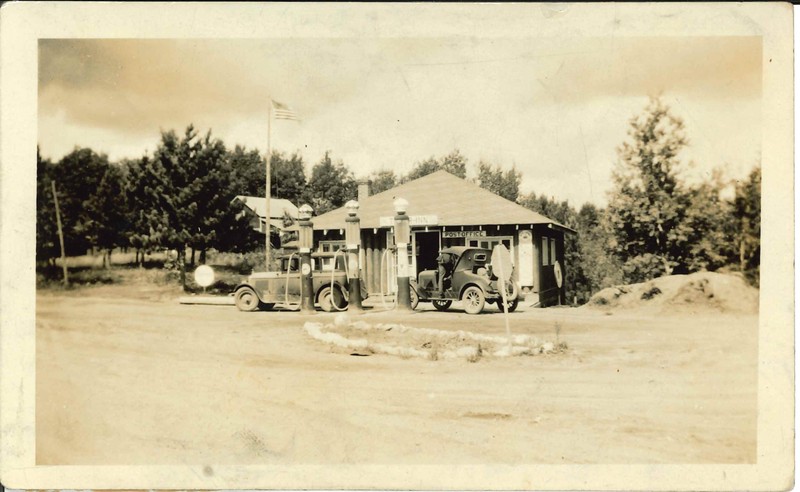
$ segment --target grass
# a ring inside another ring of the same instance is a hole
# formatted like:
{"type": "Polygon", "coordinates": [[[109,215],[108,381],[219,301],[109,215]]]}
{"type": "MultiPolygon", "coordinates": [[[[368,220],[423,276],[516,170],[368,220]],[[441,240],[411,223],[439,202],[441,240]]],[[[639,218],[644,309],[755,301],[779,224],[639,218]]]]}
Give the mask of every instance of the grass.
{"type": "MultiPolygon", "coordinates": [[[[136,263],[136,256],[134,252],[115,251],[111,256],[111,268],[103,268],[103,254],[69,257],[65,260],[68,268],[69,287],[63,284],[63,272],[60,259],[55,260],[55,265],[38,265],[36,273],[36,289],[49,290],[75,290],[84,288],[110,285],[180,287],[180,271],[174,260],[174,253],[160,252],[146,255],[141,265],[136,263]]],[[[212,250],[208,252],[206,264],[212,267],[215,273],[215,282],[205,290],[194,282],[192,266],[186,264],[186,293],[205,293],[209,295],[228,295],[245,275],[264,267],[263,253],[256,252],[243,254],[221,253],[212,250]]]]}

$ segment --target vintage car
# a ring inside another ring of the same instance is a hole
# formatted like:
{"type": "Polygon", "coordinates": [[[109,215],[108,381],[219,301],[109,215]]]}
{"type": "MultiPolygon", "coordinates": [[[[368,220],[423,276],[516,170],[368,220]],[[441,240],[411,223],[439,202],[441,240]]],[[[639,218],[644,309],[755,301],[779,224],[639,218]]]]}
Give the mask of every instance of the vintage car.
{"type": "MultiPolygon", "coordinates": [[[[280,271],[266,272],[254,272],[235,287],[234,294],[235,304],[240,311],[271,310],[276,304],[295,305],[300,303],[301,288],[300,257],[296,254],[282,257],[280,271]]],[[[322,253],[313,253],[312,258],[312,280],[315,303],[326,312],[343,310],[347,307],[349,298],[349,284],[345,268],[346,258],[344,254],[322,253]]],[[[362,299],[366,299],[368,295],[362,280],[361,287],[362,299]]]]}
{"type": "MultiPolygon", "coordinates": [[[[411,298],[412,310],[420,302],[431,302],[437,310],[443,311],[448,309],[454,300],[462,301],[466,314],[476,314],[482,311],[486,303],[495,303],[502,311],[503,305],[502,295],[498,289],[498,279],[492,272],[491,262],[492,250],[470,247],[448,247],[439,253],[449,253],[456,258],[454,267],[451,274],[444,278],[444,296],[440,298],[437,285],[438,270],[425,270],[420,272],[416,281],[411,280],[411,298]]],[[[512,280],[506,283],[508,300],[508,311],[512,313],[517,307],[519,290],[516,283],[512,280]]]]}

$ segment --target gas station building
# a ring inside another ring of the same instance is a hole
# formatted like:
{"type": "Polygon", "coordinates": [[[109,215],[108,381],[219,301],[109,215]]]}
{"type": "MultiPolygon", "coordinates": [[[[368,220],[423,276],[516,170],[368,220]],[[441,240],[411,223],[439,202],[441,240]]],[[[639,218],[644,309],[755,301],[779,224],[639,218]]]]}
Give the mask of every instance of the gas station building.
{"type": "MultiPolygon", "coordinates": [[[[394,200],[399,197],[407,200],[411,229],[411,241],[408,261],[414,278],[422,270],[438,268],[436,261],[439,249],[451,246],[471,246],[491,249],[502,242],[510,252],[514,266],[514,278],[526,296],[526,302],[537,301],[544,305],[554,304],[565,297],[565,286],[557,287],[554,270],[557,261],[564,273],[569,266],[564,264],[564,234],[576,232],[555,221],[445,171],[439,171],[371,196],[368,183],[359,183],[358,197],[362,244],[359,258],[362,277],[370,294],[391,293],[397,287],[392,267],[395,263],[390,249],[393,244],[394,200]]],[[[345,247],[344,225],[349,212],[343,207],[313,218],[314,242],[319,252],[333,252],[345,247]]]]}

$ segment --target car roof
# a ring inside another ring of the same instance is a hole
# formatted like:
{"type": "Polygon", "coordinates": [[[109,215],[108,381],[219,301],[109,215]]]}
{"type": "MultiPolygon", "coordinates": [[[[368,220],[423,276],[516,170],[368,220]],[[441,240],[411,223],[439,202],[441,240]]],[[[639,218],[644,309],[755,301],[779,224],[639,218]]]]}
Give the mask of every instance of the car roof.
{"type": "Polygon", "coordinates": [[[441,253],[445,253],[454,254],[460,257],[461,256],[468,251],[472,250],[476,250],[490,254],[492,253],[489,249],[466,246],[451,246],[441,250],[441,253]]]}
{"type": "MultiPolygon", "coordinates": [[[[331,258],[336,255],[340,255],[344,258],[345,257],[344,253],[324,252],[313,252],[311,254],[312,258],[331,258]]],[[[299,258],[300,256],[298,252],[292,253],[286,253],[279,256],[278,258],[283,259],[287,259],[294,254],[294,258],[299,258]]]]}

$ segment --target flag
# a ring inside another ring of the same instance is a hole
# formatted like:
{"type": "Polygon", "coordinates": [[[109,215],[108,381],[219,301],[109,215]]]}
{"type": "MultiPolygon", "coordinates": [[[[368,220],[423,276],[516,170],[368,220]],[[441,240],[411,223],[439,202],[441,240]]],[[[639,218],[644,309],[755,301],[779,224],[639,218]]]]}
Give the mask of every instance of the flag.
{"type": "Polygon", "coordinates": [[[272,101],[273,109],[273,114],[275,119],[299,120],[297,113],[288,106],[284,104],[280,103],[276,101],[272,101]]]}

